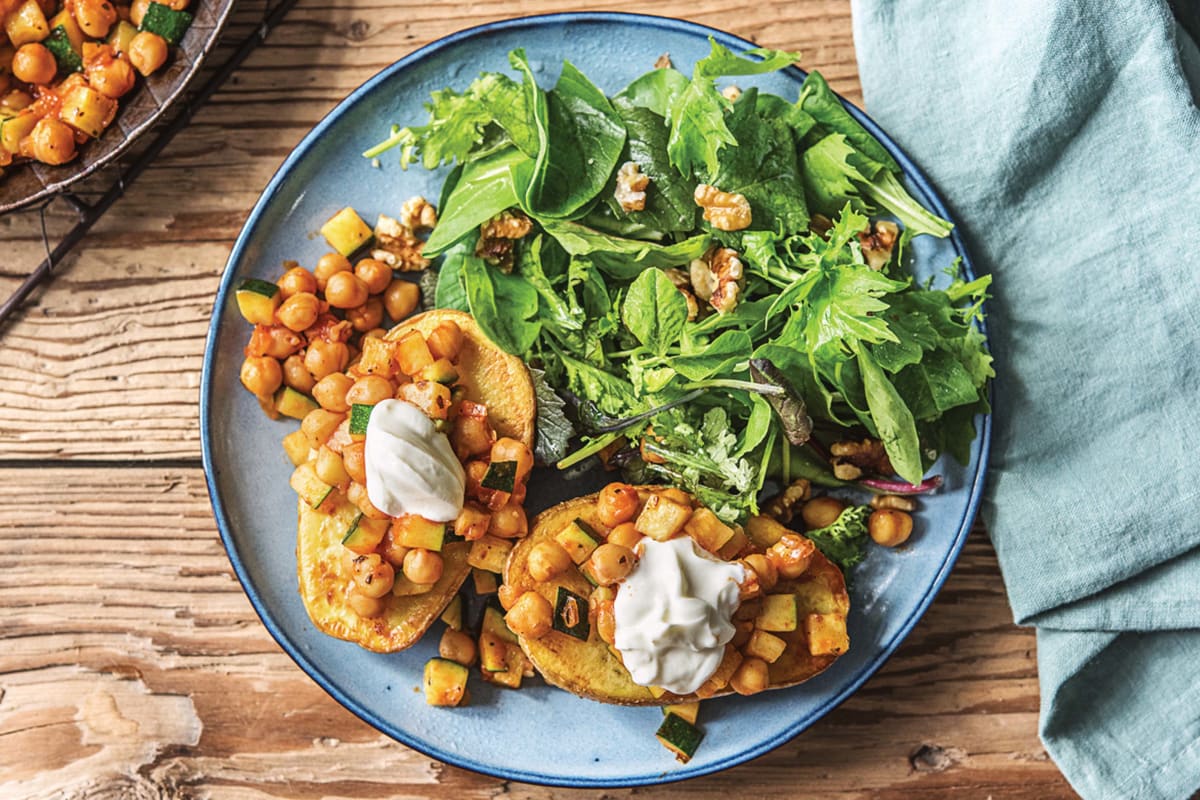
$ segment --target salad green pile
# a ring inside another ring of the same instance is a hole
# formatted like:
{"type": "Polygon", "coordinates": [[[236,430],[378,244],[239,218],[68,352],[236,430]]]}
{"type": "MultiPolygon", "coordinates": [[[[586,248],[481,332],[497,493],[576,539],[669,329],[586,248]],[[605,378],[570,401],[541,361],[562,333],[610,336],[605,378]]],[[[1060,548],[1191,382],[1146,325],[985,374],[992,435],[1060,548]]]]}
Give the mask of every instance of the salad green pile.
{"type": "Polygon", "coordinates": [[[439,201],[440,219],[425,246],[425,256],[444,255],[434,289],[435,306],[468,310],[497,344],[532,365],[540,394],[538,456],[563,468],[599,452],[637,478],[658,476],[690,490],[728,522],[753,514],[764,479],[807,477],[826,485],[842,485],[829,469],[828,443],[869,436],[882,440],[895,473],[916,492],[928,468],[942,451],[968,461],[976,414],[988,411],[986,384],[994,372],[978,324],[989,278],[965,282],[952,263],[940,287],[915,282],[909,271],[911,237],[948,235],[952,226],[915,202],[900,180],[900,167],[881,144],[849,114],[818,73],[809,73],[795,101],[753,90],[721,92],[718,79],[777,71],[796,61],[797,54],[756,48],[741,56],[712,41],[710,54],[695,64],[690,76],[671,67],[651,70],[609,98],[568,61],[553,89],[540,88],[523,50],[509,54],[518,77],[484,73],[461,92],[449,88],[432,93],[425,125],[398,128],[367,157],[398,147],[403,166],[419,161],[428,169],[453,164],[439,201]],[[742,264],[737,290],[720,311],[683,293],[690,264],[713,256],[726,247],[742,264]],[[722,231],[704,220],[693,194],[701,183],[745,197],[753,217],[743,229],[722,231]],[[501,259],[482,245],[481,228],[500,215],[528,218],[532,226],[501,259]],[[861,236],[882,216],[899,222],[902,230],[885,263],[869,265],[861,236]],[[632,161],[649,180],[643,209],[626,211],[615,197],[619,167],[632,161]]]}

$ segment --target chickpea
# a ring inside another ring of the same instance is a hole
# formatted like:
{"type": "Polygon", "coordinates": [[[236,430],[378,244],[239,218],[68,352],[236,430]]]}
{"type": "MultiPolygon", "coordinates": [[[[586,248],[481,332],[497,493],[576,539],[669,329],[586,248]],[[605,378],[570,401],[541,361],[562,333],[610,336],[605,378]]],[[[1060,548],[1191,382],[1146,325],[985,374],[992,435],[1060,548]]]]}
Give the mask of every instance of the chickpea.
{"type": "Polygon", "coordinates": [[[383,560],[378,554],[373,553],[369,555],[360,555],[353,559],[353,579],[359,592],[369,597],[379,598],[390,592],[394,584],[395,574],[392,565],[383,560]]]}
{"type": "Polygon", "coordinates": [[[349,347],[343,342],[332,342],[322,339],[315,339],[309,345],[305,354],[304,364],[313,377],[317,381],[346,368],[350,358],[349,347]]]}
{"type": "Polygon", "coordinates": [[[342,450],[343,465],[351,480],[357,483],[366,485],[365,462],[365,442],[353,442],[344,446],[342,450]]]}
{"type": "Polygon", "coordinates": [[[356,331],[363,332],[371,331],[379,326],[383,319],[383,301],[376,297],[371,297],[363,305],[346,311],[346,320],[350,322],[356,331]]]}
{"type": "Polygon", "coordinates": [[[485,418],[474,416],[458,416],[449,437],[456,454],[462,460],[491,451],[494,435],[485,418]]]}
{"type": "Polygon", "coordinates": [[[476,659],[477,651],[474,639],[465,632],[447,628],[444,632],[439,643],[439,656],[465,666],[471,666],[476,659]]]}
{"type": "Polygon", "coordinates": [[[259,397],[269,397],[278,389],[282,382],[282,371],[278,361],[268,357],[251,357],[245,359],[240,371],[240,378],[242,383],[247,390],[259,397]]]}
{"type": "Polygon", "coordinates": [[[276,319],[286,327],[293,331],[299,332],[303,331],[315,323],[321,311],[320,302],[314,293],[297,293],[286,299],[276,311],[276,319]]]}
{"type": "Polygon", "coordinates": [[[319,450],[314,467],[316,474],[320,480],[329,485],[345,487],[349,485],[351,479],[344,465],[342,456],[323,445],[319,450]]]}
{"type": "Polygon", "coordinates": [[[393,281],[393,269],[385,263],[371,258],[364,258],[357,263],[354,268],[354,273],[366,286],[369,294],[374,295],[383,293],[393,281]]]}
{"type": "Polygon", "coordinates": [[[317,280],[313,274],[303,267],[295,266],[285,272],[277,282],[282,296],[285,300],[296,294],[303,293],[316,294],[318,290],[317,280]]]}
{"type": "Polygon", "coordinates": [[[18,80],[31,84],[49,84],[56,76],[59,67],[54,57],[48,49],[40,43],[33,42],[22,45],[12,57],[10,68],[12,73],[18,80]]]}
{"type": "Polygon", "coordinates": [[[370,375],[355,381],[346,395],[346,402],[351,405],[357,404],[374,405],[386,399],[392,398],[395,392],[395,388],[389,380],[380,376],[370,375]]]}
{"type": "Polygon", "coordinates": [[[389,317],[394,321],[399,321],[409,316],[418,306],[420,299],[420,290],[417,284],[400,279],[394,279],[384,292],[383,298],[385,309],[389,317]]]}
{"type": "Polygon", "coordinates": [[[34,98],[27,92],[20,90],[13,90],[6,93],[3,98],[0,98],[0,110],[13,113],[17,112],[26,108],[34,102],[34,98]]]}
{"type": "Polygon", "coordinates": [[[394,534],[390,526],[377,549],[381,556],[395,567],[402,568],[404,558],[410,550],[410,548],[399,543],[394,534]]]}
{"type": "Polygon", "coordinates": [[[628,549],[633,550],[640,541],[645,537],[637,530],[634,522],[628,521],[620,524],[611,530],[608,536],[607,541],[612,544],[619,545],[628,549]]]}
{"type": "Polygon", "coordinates": [[[50,117],[45,117],[37,123],[30,135],[31,155],[40,162],[51,165],[65,164],[76,156],[76,144],[74,132],[67,124],[50,117]]]}
{"type": "Polygon", "coordinates": [[[548,600],[536,591],[527,591],[519,597],[505,616],[505,620],[509,628],[518,635],[533,638],[538,638],[544,635],[551,629],[553,610],[548,600]]]}
{"type": "Polygon", "coordinates": [[[895,547],[907,541],[912,533],[913,525],[913,520],[910,514],[896,509],[882,509],[872,512],[868,519],[868,533],[877,544],[888,547],[895,547]]]}
{"type": "Polygon", "coordinates": [[[299,354],[293,354],[284,360],[282,367],[283,379],[284,384],[302,393],[309,394],[314,386],[315,381],[305,365],[304,360],[299,354]]]}
{"type": "Polygon", "coordinates": [[[301,422],[301,429],[313,449],[320,448],[334,433],[345,418],[344,414],[334,412],[319,408],[309,412],[301,422]]]}
{"type": "Polygon", "coordinates": [[[134,88],[136,81],[135,71],[126,57],[119,56],[114,58],[103,58],[89,63],[86,68],[86,73],[89,85],[106,96],[115,99],[122,97],[134,88]]]}
{"type": "Polygon", "coordinates": [[[498,439],[491,447],[491,462],[495,463],[512,461],[516,463],[515,481],[519,483],[525,481],[533,467],[534,461],[533,454],[524,443],[512,438],[505,437],[498,439]]]}
{"type": "Polygon", "coordinates": [[[413,548],[405,555],[403,563],[403,574],[413,582],[420,584],[432,584],[440,580],[444,569],[444,563],[440,554],[423,548],[413,548]]]}
{"type": "Polygon", "coordinates": [[[744,559],[744,564],[757,575],[757,582],[762,591],[767,592],[776,585],[778,580],[778,571],[774,563],[763,554],[756,553],[748,556],[744,559]]]}
{"type": "Polygon", "coordinates": [[[570,556],[564,548],[556,542],[551,540],[537,543],[531,550],[528,559],[528,568],[532,577],[539,582],[545,582],[566,571],[572,562],[570,556]]]}
{"type": "Polygon", "coordinates": [[[76,21],[85,34],[94,38],[104,38],[118,19],[116,8],[107,0],[75,0],[73,12],[76,21]]]}
{"type": "Polygon", "coordinates": [[[368,292],[365,283],[351,272],[338,272],[331,276],[326,283],[325,292],[325,298],[329,305],[336,308],[347,309],[353,308],[363,305],[368,298],[368,292]]]}
{"type": "Polygon", "coordinates": [[[519,596],[516,589],[510,584],[503,584],[498,587],[497,598],[502,608],[506,611],[510,610],[516,602],[519,596]]]}
{"type": "Polygon", "coordinates": [[[597,516],[600,522],[611,528],[634,518],[638,513],[640,501],[637,491],[631,485],[620,483],[610,483],[600,492],[597,502],[597,516]]]}
{"type": "Polygon", "coordinates": [[[445,358],[453,362],[457,358],[463,345],[464,337],[462,330],[454,321],[450,320],[438,324],[429,334],[426,339],[428,348],[435,359],[445,358]]]}
{"type": "Polygon", "coordinates": [[[361,617],[368,618],[382,615],[386,607],[382,597],[372,597],[358,591],[357,586],[352,586],[347,598],[352,610],[361,617]]]}
{"type": "Polygon", "coordinates": [[[834,523],[846,507],[844,502],[836,498],[828,496],[821,496],[810,499],[801,507],[801,516],[807,528],[811,530],[826,527],[834,523]]]}
{"type": "Polygon", "coordinates": [[[489,534],[504,538],[519,538],[525,536],[528,531],[528,524],[525,512],[521,505],[510,502],[492,513],[488,531],[489,534]]]}
{"type": "Polygon", "coordinates": [[[615,643],[615,611],[610,607],[600,609],[597,613],[595,622],[597,633],[603,641],[611,645],[615,643]]]}
{"type": "Polygon", "coordinates": [[[745,658],[741,663],[730,679],[730,687],[740,695],[751,695],[767,690],[769,683],[769,669],[767,663],[759,658],[745,658]]]}
{"type": "Polygon", "coordinates": [[[141,31],[133,37],[129,45],[128,57],[133,66],[144,76],[148,76],[160,68],[167,59],[168,51],[166,41],[159,35],[145,31],[141,31]]]}
{"type": "Polygon", "coordinates": [[[775,566],[779,577],[785,579],[796,579],[807,570],[816,548],[812,541],[804,537],[794,534],[784,534],[778,541],[767,550],[766,556],[775,566]]]}
{"type": "Polygon", "coordinates": [[[344,413],[349,411],[350,406],[346,398],[348,393],[354,382],[348,375],[336,371],[320,379],[313,388],[312,396],[322,408],[337,412],[344,413]]]}
{"type": "Polygon", "coordinates": [[[352,271],[352,265],[346,257],[336,253],[328,253],[319,259],[314,271],[314,276],[320,291],[325,291],[329,279],[335,274],[342,272],[352,271]]]}
{"type": "Polygon", "coordinates": [[[371,519],[380,520],[388,520],[389,516],[375,507],[370,501],[365,487],[360,483],[352,482],[346,492],[347,499],[363,513],[363,515],[371,519]]]}
{"type": "Polygon", "coordinates": [[[612,585],[624,579],[632,570],[636,563],[637,558],[633,551],[618,544],[606,543],[596,548],[592,553],[588,561],[589,573],[601,585],[612,585]]]}
{"type": "Polygon", "coordinates": [[[247,352],[257,355],[265,355],[282,360],[302,349],[304,345],[304,339],[295,332],[281,325],[256,325],[247,348],[247,352]]]}
{"type": "Polygon", "coordinates": [[[151,0],[133,0],[129,12],[129,20],[135,26],[140,26],[145,14],[149,7],[151,0]]]}

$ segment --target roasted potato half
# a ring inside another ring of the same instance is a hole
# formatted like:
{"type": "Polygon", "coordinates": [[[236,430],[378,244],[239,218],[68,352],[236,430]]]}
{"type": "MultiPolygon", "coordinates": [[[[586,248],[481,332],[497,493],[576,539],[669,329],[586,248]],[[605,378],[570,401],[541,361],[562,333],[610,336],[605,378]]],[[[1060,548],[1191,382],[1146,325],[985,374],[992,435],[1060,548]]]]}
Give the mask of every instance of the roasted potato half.
{"type": "MultiPolygon", "coordinates": [[[[695,694],[683,696],[635,684],[615,651],[598,634],[593,620],[586,642],[554,629],[538,638],[520,637],[520,644],[537,669],[549,683],[589,699],[621,705],[663,705],[684,703],[731,693],[732,688],[720,678],[725,662],[714,677],[695,694]]],[[[849,599],[841,570],[817,551],[813,554],[806,570],[796,579],[779,581],[770,594],[793,594],[796,598],[796,630],[771,632],[786,643],[786,649],[769,667],[769,688],[781,688],[801,683],[828,668],[845,649],[845,621],[849,608],[849,599]],[[814,641],[832,636],[841,640],[841,645],[814,641]],[[812,649],[826,652],[814,656],[812,649]]],[[[574,564],[547,582],[533,579],[529,567],[529,555],[538,543],[552,540],[579,518],[602,537],[610,531],[597,519],[597,495],[589,495],[552,507],[535,518],[530,535],[515,546],[507,563],[503,581],[514,599],[530,589],[541,594],[554,606],[560,586],[584,598],[596,588],[574,564]]],[[[764,551],[787,533],[794,533],[773,520],[759,516],[718,552],[726,560],[764,551]]],[[[676,500],[680,493],[660,487],[637,487],[643,508],[649,496],[669,491],[676,500]]],[[[732,644],[727,646],[727,662],[739,660],[732,644]]]]}
{"type": "MultiPolygon", "coordinates": [[[[336,490],[317,510],[301,499],[298,503],[297,569],[300,595],[311,620],[323,633],[356,643],[375,652],[396,652],[414,644],[442,612],[471,572],[467,560],[469,545],[463,542],[449,542],[442,549],[444,569],[441,579],[423,594],[387,595],[384,613],[376,617],[360,617],[349,604],[350,568],[342,540],[358,510],[336,490]]],[[[426,334],[444,320],[453,320],[464,333],[464,343],[458,359],[461,385],[466,386],[468,399],[485,404],[497,434],[521,440],[532,448],[536,421],[536,400],[532,381],[522,361],[493,345],[469,314],[451,310],[436,310],[419,314],[390,331],[387,337],[394,339],[415,328],[426,334]]]]}

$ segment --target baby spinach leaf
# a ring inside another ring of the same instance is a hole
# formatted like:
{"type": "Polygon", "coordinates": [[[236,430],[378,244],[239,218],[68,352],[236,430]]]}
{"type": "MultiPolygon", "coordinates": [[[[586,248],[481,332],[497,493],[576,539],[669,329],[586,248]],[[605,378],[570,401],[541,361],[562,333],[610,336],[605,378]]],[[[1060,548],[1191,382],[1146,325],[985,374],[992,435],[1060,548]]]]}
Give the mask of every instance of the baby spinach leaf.
{"type": "Polygon", "coordinates": [[[651,70],[633,81],[614,98],[614,105],[621,101],[649,110],[665,120],[668,114],[668,109],[673,98],[687,87],[688,79],[684,74],[673,68],[651,70]]]}
{"type": "Polygon", "coordinates": [[[724,191],[740,193],[749,201],[752,212],[752,228],[788,233],[806,230],[809,219],[796,152],[796,143],[791,128],[782,119],[760,116],[756,111],[757,89],[747,89],[734,105],[732,114],[728,117],[728,127],[737,140],[737,147],[724,148],[719,155],[719,168],[712,182],[724,191]]]}
{"type": "Polygon", "coordinates": [[[603,93],[569,62],[565,62],[557,87],[546,96],[547,114],[543,128],[544,139],[525,199],[527,211],[540,218],[567,218],[575,214],[598,196],[616,165],[625,142],[625,127],[603,93]]]}
{"type": "Polygon", "coordinates": [[[731,370],[734,365],[750,358],[753,344],[749,335],[741,330],[726,330],[711,342],[700,346],[693,352],[687,353],[672,357],[669,363],[680,374],[690,380],[703,380],[731,370]]]}
{"type": "Polygon", "coordinates": [[[619,161],[633,161],[649,179],[644,210],[628,212],[622,210],[614,195],[616,176],[612,177],[604,190],[603,199],[617,219],[625,218],[646,230],[658,231],[660,240],[663,233],[689,232],[695,229],[698,209],[693,200],[693,187],[670,166],[667,150],[668,129],[663,118],[651,110],[634,105],[619,97],[614,100],[613,106],[622,119],[628,134],[625,149],[619,161]]]}
{"type": "Polygon", "coordinates": [[[802,86],[797,104],[804,112],[812,117],[828,133],[841,134],[861,153],[890,172],[900,173],[900,166],[876,138],[871,134],[850,114],[819,72],[813,70],[807,76],[802,86]]]}
{"type": "Polygon", "coordinates": [[[884,372],[877,364],[866,347],[858,347],[857,358],[867,403],[876,428],[896,472],[907,481],[914,484],[920,483],[924,472],[918,435],[913,414],[884,372]]]}
{"type": "Polygon", "coordinates": [[[464,258],[474,257],[468,245],[460,243],[447,252],[438,271],[434,300],[435,307],[439,308],[469,311],[469,307],[463,271],[464,258]]]}
{"type": "Polygon", "coordinates": [[[535,290],[539,297],[539,318],[562,338],[568,338],[583,329],[584,314],[581,309],[572,309],[562,292],[555,288],[545,270],[545,262],[556,262],[555,253],[560,254],[565,271],[565,255],[551,238],[547,247],[543,247],[547,237],[539,235],[519,249],[514,272],[526,280],[535,290]],[[548,257],[543,260],[543,251],[548,257]]]}
{"type": "Polygon", "coordinates": [[[507,352],[520,356],[527,352],[538,336],[541,324],[536,320],[538,309],[538,294],[530,284],[518,276],[504,274],[474,255],[464,255],[462,259],[463,276],[470,312],[489,338],[507,352]]]}
{"type": "Polygon", "coordinates": [[[623,416],[643,410],[644,405],[634,400],[634,386],[622,378],[584,361],[562,354],[561,358],[567,374],[569,388],[577,394],[590,400],[604,413],[611,416],[623,416]]]}
{"type": "Polygon", "coordinates": [[[791,129],[798,143],[816,126],[816,120],[797,105],[789,103],[777,95],[758,93],[756,103],[756,113],[763,118],[783,120],[791,129]]]}
{"type": "Polygon", "coordinates": [[[515,147],[510,147],[485,158],[465,164],[458,182],[441,210],[440,219],[426,243],[423,253],[428,257],[436,256],[503,210],[517,205],[533,162],[515,147]]]}
{"type": "Polygon", "coordinates": [[[704,254],[711,240],[707,234],[700,234],[671,245],[659,245],[654,243],[612,236],[574,222],[550,220],[543,220],[543,228],[572,256],[587,256],[598,267],[614,278],[627,280],[633,278],[648,267],[670,267],[688,263],[704,254]]]}
{"type": "Polygon", "coordinates": [[[677,342],[687,321],[688,308],[684,298],[665,273],[658,269],[645,269],[634,281],[627,292],[622,308],[622,319],[625,325],[640,343],[658,355],[663,355],[669,347],[677,342]]]}
{"type": "Polygon", "coordinates": [[[751,394],[751,411],[742,434],[742,440],[734,454],[740,456],[752,451],[765,439],[774,421],[773,411],[769,403],[760,394],[751,394]]]}
{"type": "Polygon", "coordinates": [[[540,145],[536,116],[538,98],[536,85],[531,92],[529,84],[518,84],[506,75],[495,73],[485,73],[471,85],[472,91],[489,113],[491,120],[505,132],[512,143],[530,158],[536,158],[540,145]]]}

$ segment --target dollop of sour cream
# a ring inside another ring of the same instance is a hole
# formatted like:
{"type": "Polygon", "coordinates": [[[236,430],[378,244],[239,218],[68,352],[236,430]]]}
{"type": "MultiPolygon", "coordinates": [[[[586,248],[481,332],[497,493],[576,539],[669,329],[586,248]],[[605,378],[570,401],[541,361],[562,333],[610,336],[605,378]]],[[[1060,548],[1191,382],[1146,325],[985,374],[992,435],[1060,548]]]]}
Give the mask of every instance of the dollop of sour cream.
{"type": "Polygon", "coordinates": [[[739,604],[739,583],[746,577],[742,565],[720,561],[701,551],[690,536],[682,535],[663,542],[644,539],[638,564],[619,586],[614,603],[615,643],[635,684],[661,687],[677,694],[689,694],[701,686],[714,672],[724,656],[724,647],[736,633],[731,619],[739,604]]]}
{"type": "Polygon", "coordinates": [[[452,448],[446,435],[436,430],[433,421],[414,405],[401,400],[385,399],[374,406],[367,427],[364,456],[368,499],[378,509],[391,516],[418,515],[434,522],[452,522],[462,510],[465,487],[465,473],[452,448]]]}

